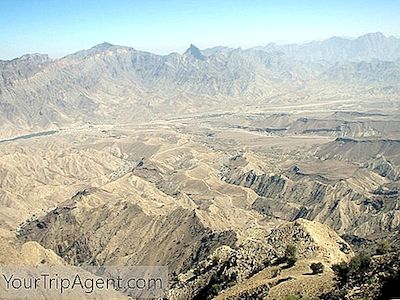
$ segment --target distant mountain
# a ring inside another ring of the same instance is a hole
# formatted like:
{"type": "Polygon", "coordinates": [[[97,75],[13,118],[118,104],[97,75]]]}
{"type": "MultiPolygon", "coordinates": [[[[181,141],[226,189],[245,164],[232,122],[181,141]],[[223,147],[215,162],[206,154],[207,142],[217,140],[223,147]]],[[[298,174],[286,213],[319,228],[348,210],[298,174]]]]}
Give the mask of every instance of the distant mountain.
{"type": "Polygon", "coordinates": [[[290,44],[281,46],[274,44],[269,44],[264,47],[255,48],[261,50],[268,52],[281,51],[288,57],[300,60],[309,61],[325,60],[330,61],[369,61],[375,59],[389,61],[400,59],[400,39],[392,36],[388,37],[379,32],[375,33],[369,33],[354,39],[335,37],[321,41],[315,41],[303,44],[290,44]]]}
{"type": "Polygon", "coordinates": [[[235,49],[228,47],[219,46],[215,47],[209,48],[203,50],[202,52],[207,56],[209,56],[218,53],[224,53],[226,54],[234,50],[235,49]]]}
{"type": "Polygon", "coordinates": [[[201,52],[199,48],[198,48],[192,44],[191,44],[189,48],[185,51],[184,55],[189,56],[191,56],[195,58],[200,60],[204,60],[205,59],[205,55],[201,52]]]}
{"type": "Polygon", "coordinates": [[[34,74],[42,68],[49,64],[52,61],[47,54],[27,54],[18,58],[8,61],[0,61],[0,69],[2,76],[3,81],[8,81],[17,80],[22,78],[26,78],[34,74]]]}
{"type": "Polygon", "coordinates": [[[265,106],[273,99],[274,103],[291,103],[322,96],[320,91],[324,89],[324,97],[332,98],[349,90],[360,95],[374,89],[396,91],[400,81],[399,61],[392,61],[400,56],[398,39],[377,33],[365,35],[354,40],[334,38],[321,42],[313,42],[308,44],[283,46],[269,45],[263,48],[239,49],[220,47],[202,50],[192,45],[182,54],[157,55],[127,47],[113,45],[105,42],[87,50],[83,50],[54,60],[43,54],[26,55],[9,61],[0,61],[0,137],[48,129],[81,125],[87,123],[115,123],[138,122],[183,114],[209,111],[238,109],[242,106],[265,106]]]}
{"type": "Polygon", "coordinates": [[[382,82],[389,84],[397,85],[400,81],[400,60],[394,61],[384,61],[374,60],[370,62],[360,61],[362,62],[340,62],[336,63],[325,71],[322,75],[323,78],[346,82],[363,82],[367,83],[376,82],[374,83],[382,82]]]}

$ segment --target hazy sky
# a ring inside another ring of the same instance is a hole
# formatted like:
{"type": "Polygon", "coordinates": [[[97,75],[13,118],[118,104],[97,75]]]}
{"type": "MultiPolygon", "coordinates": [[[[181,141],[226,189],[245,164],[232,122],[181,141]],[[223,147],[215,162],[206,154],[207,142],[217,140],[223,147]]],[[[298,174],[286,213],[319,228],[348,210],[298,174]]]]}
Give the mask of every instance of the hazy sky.
{"type": "Polygon", "coordinates": [[[192,43],[201,48],[219,45],[238,47],[249,47],[257,45],[264,45],[270,42],[298,42],[335,36],[356,36],[369,32],[381,31],[385,34],[399,36],[400,32],[400,0],[388,1],[348,0],[298,1],[219,0],[177,1],[145,0],[139,1],[103,0],[0,0],[0,59],[8,59],[32,52],[46,53],[55,58],[82,49],[89,48],[104,41],[159,53],[181,52],[192,43]]]}

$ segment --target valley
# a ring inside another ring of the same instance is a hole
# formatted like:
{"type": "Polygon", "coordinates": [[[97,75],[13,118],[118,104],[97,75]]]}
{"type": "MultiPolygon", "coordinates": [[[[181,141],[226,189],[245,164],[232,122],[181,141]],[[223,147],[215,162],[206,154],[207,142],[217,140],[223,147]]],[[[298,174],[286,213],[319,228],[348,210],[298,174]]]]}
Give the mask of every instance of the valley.
{"type": "Polygon", "coordinates": [[[395,50],[400,48],[399,39],[372,32],[352,40],[339,38],[297,45],[255,47],[248,49],[220,47],[201,50],[192,44],[183,54],[160,55],[105,43],[55,59],[42,54],[30,54],[8,61],[0,61],[0,266],[72,266],[84,269],[91,266],[167,266],[169,273],[169,299],[331,299],[359,300],[384,290],[398,266],[400,215],[400,153],[399,56],[395,50]],[[363,282],[357,272],[367,256],[370,269],[361,271],[369,281],[363,282]]]}
{"type": "MultiPolygon", "coordinates": [[[[327,266],[350,259],[352,243],[360,239],[366,241],[360,247],[373,249],[376,242],[384,237],[398,243],[398,228],[400,224],[398,179],[400,161],[399,116],[388,110],[349,111],[345,110],[304,111],[303,106],[288,113],[284,107],[267,112],[204,114],[148,123],[72,128],[48,135],[33,135],[28,138],[8,140],[0,144],[2,235],[3,244],[18,248],[22,256],[33,255],[24,252],[27,244],[36,242],[42,254],[48,251],[64,263],[75,265],[167,265],[173,276],[172,299],[196,298],[196,291],[206,288],[213,272],[222,272],[223,260],[210,268],[205,266],[214,262],[212,257],[225,255],[227,262],[235,258],[236,263],[223,272],[239,277],[237,287],[228,287],[218,298],[238,297],[245,290],[256,291],[263,285],[273,286],[271,279],[263,279],[263,273],[278,269],[274,265],[286,245],[299,242],[299,236],[309,236],[310,245],[298,246],[304,271],[308,262],[320,261],[327,266]],[[276,245],[276,230],[281,230],[286,237],[276,245]],[[188,272],[195,272],[191,280],[186,279],[188,272]],[[300,233],[290,226],[303,226],[300,233]],[[319,229],[329,233],[320,234],[319,229]]],[[[312,276],[294,276],[292,271],[289,282],[283,283],[285,294],[295,293],[298,282],[311,280],[312,276]]],[[[320,280],[332,282],[330,270],[320,280]]],[[[278,292],[272,287],[271,295],[278,292]]]]}

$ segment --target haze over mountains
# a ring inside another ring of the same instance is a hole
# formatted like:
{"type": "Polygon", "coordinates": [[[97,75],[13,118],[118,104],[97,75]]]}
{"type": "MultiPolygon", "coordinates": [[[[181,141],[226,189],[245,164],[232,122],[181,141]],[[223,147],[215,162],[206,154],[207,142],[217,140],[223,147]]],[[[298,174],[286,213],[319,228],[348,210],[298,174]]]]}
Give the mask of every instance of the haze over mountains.
{"type": "Polygon", "coordinates": [[[169,299],[254,299],[287,300],[287,296],[302,295],[311,299],[378,299],[399,270],[400,218],[400,39],[373,33],[354,39],[335,38],[298,45],[270,45],[248,49],[214,48],[201,50],[192,44],[183,54],[160,55],[106,43],[56,59],[40,54],[28,54],[10,61],[0,61],[0,265],[58,265],[82,267],[88,266],[167,265],[170,272],[169,299]],[[377,245],[384,240],[391,244],[391,253],[373,256],[370,268],[349,278],[340,286],[333,265],[347,262],[363,250],[373,255],[377,245]],[[296,262],[292,265],[287,262],[287,248],[296,245],[296,262]],[[324,271],[315,275],[310,268],[315,262],[323,265],[324,271]]]}
{"type": "Polygon", "coordinates": [[[1,137],[54,128],[62,128],[90,123],[125,123],[140,122],[184,114],[210,111],[243,109],[243,106],[269,106],[278,96],[281,103],[304,103],[313,100],[335,97],[371,96],[382,97],[398,92],[400,79],[400,40],[394,37],[386,37],[380,33],[371,33],[355,39],[333,38],[324,41],[280,46],[274,44],[250,49],[234,49],[219,47],[201,51],[192,44],[184,54],[173,53],[163,56],[136,50],[132,48],[103,43],[88,50],[83,50],[59,59],[51,59],[45,54],[28,54],[10,61],[0,61],[1,80],[0,85],[0,115],[1,137]]]}
{"type": "Polygon", "coordinates": [[[317,61],[322,60],[334,62],[343,61],[370,61],[374,59],[386,61],[394,61],[399,59],[400,39],[393,36],[386,37],[383,33],[378,32],[366,34],[354,39],[338,37],[333,37],[329,39],[321,41],[315,41],[302,44],[290,44],[280,46],[272,43],[262,47],[255,47],[259,49],[269,52],[274,51],[280,51],[289,57],[299,60],[312,61],[317,61]]]}

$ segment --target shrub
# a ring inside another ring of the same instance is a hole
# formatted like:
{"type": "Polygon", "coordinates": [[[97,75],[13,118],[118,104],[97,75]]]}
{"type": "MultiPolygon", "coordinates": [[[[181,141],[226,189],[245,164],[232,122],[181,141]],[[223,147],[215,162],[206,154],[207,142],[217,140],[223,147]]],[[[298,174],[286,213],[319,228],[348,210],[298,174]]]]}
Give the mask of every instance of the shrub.
{"type": "Polygon", "coordinates": [[[368,270],[370,266],[371,262],[371,258],[368,254],[364,253],[359,253],[351,259],[349,263],[343,262],[339,264],[333,265],[332,268],[336,276],[337,281],[343,285],[348,282],[350,277],[354,279],[358,279],[363,278],[363,276],[368,270]]]}
{"type": "Polygon", "coordinates": [[[336,280],[341,284],[345,284],[348,280],[349,276],[349,267],[347,263],[345,262],[341,262],[341,263],[333,265],[332,268],[336,276],[336,280]]]}
{"type": "Polygon", "coordinates": [[[221,285],[219,284],[213,284],[210,288],[210,293],[213,295],[217,295],[222,289],[221,285]]]}
{"type": "Polygon", "coordinates": [[[359,253],[350,260],[349,267],[351,273],[356,274],[360,273],[361,272],[365,272],[367,271],[369,267],[371,262],[371,258],[368,254],[364,253],[359,253]]]}
{"type": "Polygon", "coordinates": [[[220,260],[219,256],[214,256],[212,259],[212,265],[214,266],[219,264],[220,260]]]}
{"type": "Polygon", "coordinates": [[[390,249],[390,245],[388,241],[384,240],[382,241],[381,241],[377,244],[376,253],[376,254],[380,255],[388,253],[390,249]]]}
{"type": "Polygon", "coordinates": [[[290,267],[294,266],[297,261],[297,249],[295,245],[288,245],[285,251],[285,260],[287,264],[288,267],[290,267]]]}
{"type": "Polygon", "coordinates": [[[316,263],[312,263],[310,266],[311,269],[313,274],[316,274],[323,273],[324,269],[324,265],[320,262],[316,263]]]}

